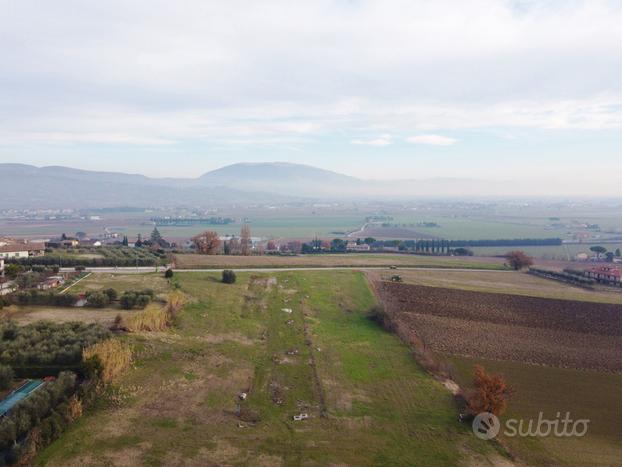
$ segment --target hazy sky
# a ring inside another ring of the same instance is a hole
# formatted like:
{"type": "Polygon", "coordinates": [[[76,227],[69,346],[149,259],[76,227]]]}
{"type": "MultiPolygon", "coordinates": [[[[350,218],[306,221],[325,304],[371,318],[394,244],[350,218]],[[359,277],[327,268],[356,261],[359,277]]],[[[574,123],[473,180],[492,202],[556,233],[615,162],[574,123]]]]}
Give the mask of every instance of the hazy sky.
{"type": "Polygon", "coordinates": [[[233,162],[278,160],[311,164],[367,178],[419,178],[441,176],[504,177],[526,174],[553,176],[556,183],[586,182],[596,187],[621,185],[622,157],[622,1],[494,1],[490,0],[418,1],[156,1],[57,1],[0,0],[0,161],[137,172],[158,176],[193,176],[233,162]]]}

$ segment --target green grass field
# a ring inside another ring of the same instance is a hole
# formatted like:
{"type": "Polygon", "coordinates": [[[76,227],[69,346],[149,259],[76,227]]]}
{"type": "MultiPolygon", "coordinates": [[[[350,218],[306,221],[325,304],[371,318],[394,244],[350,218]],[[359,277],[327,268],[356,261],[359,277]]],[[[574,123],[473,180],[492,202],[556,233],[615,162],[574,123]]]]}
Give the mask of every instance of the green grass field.
{"type": "Polygon", "coordinates": [[[225,267],[236,268],[276,268],[299,267],[388,267],[392,266],[403,267],[455,268],[499,270],[504,268],[503,264],[504,260],[496,258],[485,258],[430,256],[403,254],[372,254],[353,253],[349,254],[330,254],[283,256],[274,256],[270,255],[256,256],[207,255],[189,254],[175,255],[175,267],[183,269],[217,269],[225,267]]]}
{"type": "Polygon", "coordinates": [[[416,225],[410,228],[435,236],[451,240],[482,239],[501,239],[561,237],[564,232],[549,229],[544,225],[516,219],[496,220],[492,217],[485,218],[473,216],[469,217],[459,217],[452,215],[445,216],[418,214],[414,215],[396,215],[390,224],[407,224],[423,222],[430,222],[437,223],[439,227],[428,228],[420,227],[416,225]]]}
{"type": "Polygon", "coordinates": [[[622,426],[620,422],[622,415],[622,401],[620,394],[622,375],[579,370],[545,367],[525,364],[518,362],[505,362],[485,360],[456,356],[444,356],[452,365],[459,383],[467,388],[471,384],[474,364],[481,364],[490,372],[504,375],[507,381],[516,391],[502,420],[513,419],[537,420],[540,411],[546,419],[555,420],[558,412],[563,416],[569,411],[573,420],[590,419],[587,435],[582,438],[517,438],[503,437],[503,441],[524,460],[531,464],[600,465],[619,465],[622,455],[622,426]]]}
{"type": "MultiPolygon", "coordinates": [[[[176,275],[182,290],[193,299],[180,316],[175,328],[165,333],[126,336],[136,350],[135,366],[100,400],[99,404],[37,458],[38,465],[172,465],[189,464],[266,465],[496,465],[505,460],[493,444],[477,440],[466,426],[457,422],[451,394],[418,367],[406,346],[366,318],[375,301],[363,274],[346,270],[268,274],[239,273],[236,285],[221,284],[216,273],[186,273],[176,275]],[[309,420],[293,422],[292,415],[308,412],[309,420]],[[248,391],[248,398],[240,403],[238,393],[248,391]],[[291,315],[281,309],[292,308],[291,315]]],[[[114,276],[121,283],[127,276],[114,276]]]]}

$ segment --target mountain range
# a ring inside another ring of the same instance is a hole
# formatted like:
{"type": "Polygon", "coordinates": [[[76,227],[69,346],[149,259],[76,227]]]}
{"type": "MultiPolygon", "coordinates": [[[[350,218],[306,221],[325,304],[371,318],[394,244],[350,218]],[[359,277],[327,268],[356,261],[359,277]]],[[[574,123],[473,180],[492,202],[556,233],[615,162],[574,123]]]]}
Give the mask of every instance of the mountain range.
{"type": "MultiPolygon", "coordinates": [[[[306,165],[278,162],[260,163],[237,163],[208,172],[196,178],[150,178],[143,175],[83,170],[58,166],[37,167],[23,164],[0,164],[0,209],[15,208],[84,208],[129,206],[140,207],[177,206],[181,205],[206,207],[219,205],[291,202],[308,200],[381,199],[405,199],[415,197],[453,197],[465,195],[481,195],[483,181],[464,179],[442,179],[383,181],[370,181],[306,165]]],[[[485,181],[487,190],[491,188],[490,183],[485,181]]]]}

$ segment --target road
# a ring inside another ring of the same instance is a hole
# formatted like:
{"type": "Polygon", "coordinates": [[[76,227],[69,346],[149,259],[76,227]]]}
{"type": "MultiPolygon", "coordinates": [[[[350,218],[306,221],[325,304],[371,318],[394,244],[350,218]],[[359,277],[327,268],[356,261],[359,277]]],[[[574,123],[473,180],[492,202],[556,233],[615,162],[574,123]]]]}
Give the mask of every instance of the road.
{"type": "MultiPolygon", "coordinates": [[[[237,272],[275,272],[298,271],[346,270],[389,270],[390,266],[328,266],[324,267],[284,266],[286,267],[266,268],[259,267],[253,268],[231,268],[189,269],[174,269],[174,273],[195,272],[220,272],[224,269],[228,269],[237,272]]],[[[86,268],[85,272],[102,273],[116,273],[120,274],[137,273],[147,273],[162,272],[167,268],[161,267],[157,268],[153,267],[121,267],[117,268],[107,267],[102,267],[98,268],[86,268]]],[[[505,272],[514,272],[510,270],[494,270],[488,269],[466,268],[431,267],[411,266],[402,266],[395,269],[396,271],[403,270],[442,271],[460,271],[465,272],[482,271],[505,272]]],[[[61,272],[73,272],[74,268],[62,268],[61,272]]]]}

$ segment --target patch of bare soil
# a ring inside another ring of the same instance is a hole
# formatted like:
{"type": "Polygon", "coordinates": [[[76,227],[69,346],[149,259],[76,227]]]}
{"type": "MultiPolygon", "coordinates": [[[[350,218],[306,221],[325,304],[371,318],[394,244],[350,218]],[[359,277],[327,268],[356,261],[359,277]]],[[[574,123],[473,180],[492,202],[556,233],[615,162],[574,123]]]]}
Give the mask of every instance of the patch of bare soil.
{"type": "Polygon", "coordinates": [[[198,336],[194,338],[211,344],[216,344],[228,341],[232,341],[244,345],[253,345],[255,341],[241,334],[237,333],[223,333],[221,334],[207,334],[202,336],[198,336]]]}
{"type": "Polygon", "coordinates": [[[151,447],[151,442],[142,442],[135,446],[127,447],[115,451],[109,450],[106,456],[110,462],[111,465],[122,467],[132,467],[141,464],[144,455],[151,447]]]}

